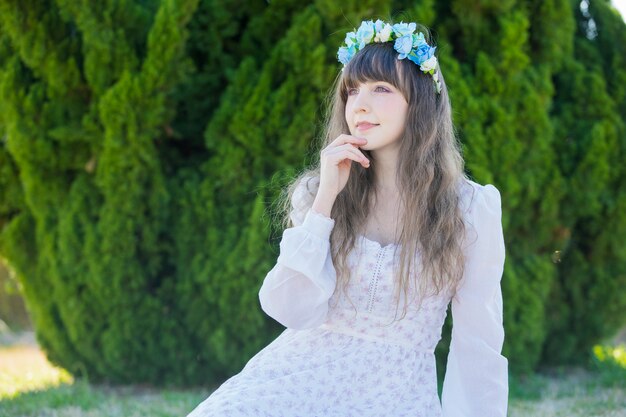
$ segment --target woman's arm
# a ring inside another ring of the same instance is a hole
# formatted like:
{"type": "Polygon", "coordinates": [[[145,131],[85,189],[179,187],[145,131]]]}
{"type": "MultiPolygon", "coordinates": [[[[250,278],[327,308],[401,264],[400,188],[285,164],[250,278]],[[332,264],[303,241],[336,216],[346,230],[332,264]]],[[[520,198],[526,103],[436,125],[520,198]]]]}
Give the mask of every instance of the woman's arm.
{"type": "Polygon", "coordinates": [[[505,250],[501,219],[501,198],[499,192],[492,184],[482,186],[478,185],[469,209],[468,219],[471,224],[468,231],[469,246],[467,250],[464,275],[451,306],[453,322],[452,336],[442,394],[443,417],[505,417],[507,413],[508,399],[508,360],[500,354],[504,339],[503,316],[503,303],[500,283],[503,271],[505,256],[505,250]]]}
{"type": "Polygon", "coordinates": [[[336,273],[330,253],[330,235],[334,225],[334,220],[311,209],[303,209],[303,201],[307,186],[301,183],[295,191],[293,196],[291,217],[294,227],[285,229],[280,244],[280,253],[275,266],[267,274],[259,292],[259,298],[263,311],[286,327],[300,330],[319,326],[325,321],[328,310],[328,302],[334,291],[336,283],[336,273]]]}

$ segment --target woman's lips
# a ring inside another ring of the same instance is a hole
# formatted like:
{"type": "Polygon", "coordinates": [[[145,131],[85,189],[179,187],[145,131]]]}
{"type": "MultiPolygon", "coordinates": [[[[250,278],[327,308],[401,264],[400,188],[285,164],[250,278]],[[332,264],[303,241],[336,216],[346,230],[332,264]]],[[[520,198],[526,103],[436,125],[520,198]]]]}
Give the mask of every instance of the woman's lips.
{"type": "Polygon", "coordinates": [[[357,126],[357,130],[361,131],[365,131],[377,126],[378,126],[377,124],[363,123],[362,123],[357,126]]]}

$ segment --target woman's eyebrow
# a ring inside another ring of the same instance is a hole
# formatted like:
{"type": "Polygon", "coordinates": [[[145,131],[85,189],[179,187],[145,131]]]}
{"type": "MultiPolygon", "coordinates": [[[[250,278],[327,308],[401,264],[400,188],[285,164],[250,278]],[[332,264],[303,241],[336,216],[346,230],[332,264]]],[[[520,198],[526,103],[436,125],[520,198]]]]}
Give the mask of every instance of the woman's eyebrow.
{"type": "Polygon", "coordinates": [[[387,86],[393,87],[394,86],[390,83],[385,81],[374,81],[376,82],[372,82],[372,84],[383,84],[387,86]]]}
{"type": "Polygon", "coordinates": [[[369,85],[384,84],[390,86],[392,86],[392,84],[388,83],[389,82],[378,80],[380,81],[369,81],[359,84],[365,84],[369,85]]]}
{"type": "Polygon", "coordinates": [[[361,82],[357,81],[352,84],[354,85],[348,85],[347,88],[356,88],[361,85],[370,85],[368,86],[384,85],[389,88],[395,88],[391,83],[384,81],[379,80],[377,81],[367,81],[361,82]]]}

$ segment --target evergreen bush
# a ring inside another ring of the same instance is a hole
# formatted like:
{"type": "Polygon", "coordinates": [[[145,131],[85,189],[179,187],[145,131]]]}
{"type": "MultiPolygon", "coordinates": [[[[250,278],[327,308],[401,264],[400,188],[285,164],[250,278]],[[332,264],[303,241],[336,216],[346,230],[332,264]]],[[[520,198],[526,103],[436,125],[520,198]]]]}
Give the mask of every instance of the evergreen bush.
{"type": "MultiPolygon", "coordinates": [[[[541,364],[581,362],[593,346],[625,324],[626,250],[620,238],[626,235],[626,176],[623,162],[626,151],[626,26],[607,0],[581,3],[562,0],[510,2],[476,1],[330,1],[298,2],[169,0],[136,2],[0,1],[0,254],[16,272],[40,342],[50,359],[76,375],[99,381],[184,385],[218,382],[237,371],[284,328],[261,312],[257,289],[277,258],[280,233],[272,224],[269,210],[286,180],[316,156],[324,98],[340,67],[335,55],[345,33],[367,18],[417,21],[432,28],[470,175],[479,183],[493,183],[501,191],[507,256],[503,283],[506,339],[504,350],[513,372],[530,371],[541,364]]],[[[439,370],[443,369],[451,322],[449,318],[438,350],[439,370]]]]}

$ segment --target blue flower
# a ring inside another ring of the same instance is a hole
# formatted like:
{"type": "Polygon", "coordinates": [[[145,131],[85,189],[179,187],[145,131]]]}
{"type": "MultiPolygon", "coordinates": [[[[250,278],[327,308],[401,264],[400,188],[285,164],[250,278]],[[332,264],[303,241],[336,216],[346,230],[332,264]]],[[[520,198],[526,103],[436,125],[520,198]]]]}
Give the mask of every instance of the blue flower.
{"type": "Polygon", "coordinates": [[[426,44],[425,37],[424,39],[424,34],[421,32],[417,33],[419,34],[413,34],[412,37],[412,47],[415,48],[423,44],[426,44]]]}
{"type": "Polygon", "coordinates": [[[413,62],[418,65],[420,65],[419,58],[414,52],[413,50],[411,53],[406,56],[407,58],[413,62]]]}
{"type": "Polygon", "coordinates": [[[355,44],[354,46],[349,48],[347,47],[341,47],[339,48],[337,56],[339,61],[345,66],[352,58],[356,52],[355,44]]]}
{"type": "Polygon", "coordinates": [[[344,41],[347,47],[351,47],[352,45],[356,43],[356,34],[353,30],[352,32],[347,33],[344,41]]]}
{"type": "Polygon", "coordinates": [[[361,49],[367,44],[371,42],[374,36],[374,22],[370,20],[371,21],[363,21],[360,26],[356,33],[356,38],[359,45],[359,49],[361,49]]]}
{"type": "Polygon", "coordinates": [[[433,56],[436,48],[437,47],[433,48],[426,44],[422,44],[417,47],[417,48],[413,50],[418,59],[418,64],[422,63],[433,56]]]}
{"type": "Polygon", "coordinates": [[[378,33],[382,31],[386,24],[382,20],[378,19],[374,24],[376,33],[378,33]]]}
{"type": "Polygon", "coordinates": [[[412,46],[412,39],[411,35],[407,35],[399,38],[395,40],[394,48],[399,54],[399,59],[403,59],[411,52],[412,46]]]}
{"type": "Polygon", "coordinates": [[[406,35],[412,35],[416,28],[416,23],[412,22],[408,24],[406,23],[401,23],[394,24],[392,27],[395,34],[397,38],[399,38],[406,35]]]}

